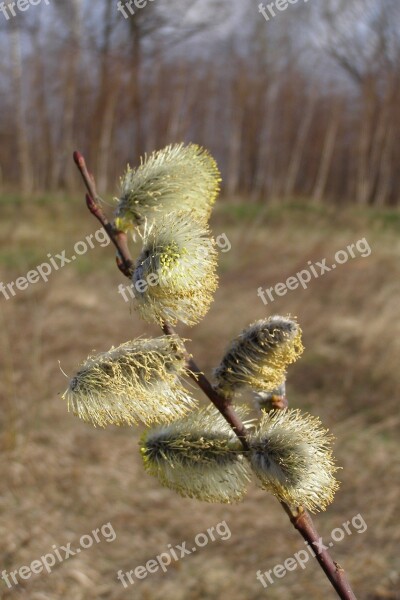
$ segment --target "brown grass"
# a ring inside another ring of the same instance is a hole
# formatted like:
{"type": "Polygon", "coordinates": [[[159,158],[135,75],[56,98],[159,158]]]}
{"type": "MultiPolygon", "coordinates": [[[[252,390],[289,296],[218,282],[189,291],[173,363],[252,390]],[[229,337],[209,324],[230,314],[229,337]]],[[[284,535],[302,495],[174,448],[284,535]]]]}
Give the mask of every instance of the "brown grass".
{"type": "MultiPolygon", "coordinates": [[[[265,597],[278,600],[332,598],[336,597],[314,561],[304,570],[295,570],[264,591],[255,576],[257,570],[268,571],[305,546],[274,498],[252,486],[244,503],[233,506],[210,505],[180,498],[144,473],[137,445],[140,430],[123,428],[95,429],[69,414],[60,396],[67,384],[58,362],[69,375],[91,350],[102,351],[145,332],[158,335],[158,329],[144,326],[117,293],[117,283],[124,282],[114,266],[111,247],[97,248],[52,275],[48,283],[35,284],[8,301],[0,295],[2,417],[0,434],[1,516],[1,569],[15,570],[52,550],[52,545],[78,544],[79,537],[110,521],[118,535],[114,543],[103,542],[62,563],[50,574],[34,575],[10,592],[0,579],[0,597],[6,599],[20,596],[30,600],[135,598],[146,600],[216,599],[253,600],[265,597]],[[154,573],[126,590],[116,579],[117,570],[132,570],[173,545],[188,541],[225,518],[233,535],[229,541],[217,541],[174,564],[166,574],[154,573]]],[[[252,320],[275,313],[297,315],[304,332],[305,352],[301,361],[290,370],[288,389],[290,404],[320,416],[337,438],[335,453],[343,470],[338,474],[342,484],[332,506],[315,518],[319,531],[329,539],[330,532],[360,512],[369,527],[365,533],[347,536],[333,548],[333,557],[345,567],[359,599],[399,599],[399,452],[398,448],[400,377],[400,246],[397,221],[384,215],[330,214],[297,207],[271,208],[263,214],[246,205],[230,207],[223,205],[213,222],[214,233],[227,233],[233,250],[220,256],[220,286],[209,314],[197,328],[181,328],[182,335],[193,338],[189,346],[207,374],[216,365],[228,340],[252,320]],[[373,251],[369,258],[357,258],[311,282],[307,290],[295,290],[265,307],[257,296],[257,288],[274,285],[307,266],[307,260],[318,261],[366,235],[373,251]]],[[[2,281],[10,282],[64,247],[71,255],[73,244],[98,228],[80,205],[59,200],[52,203],[2,203],[1,243],[2,281]]]]}

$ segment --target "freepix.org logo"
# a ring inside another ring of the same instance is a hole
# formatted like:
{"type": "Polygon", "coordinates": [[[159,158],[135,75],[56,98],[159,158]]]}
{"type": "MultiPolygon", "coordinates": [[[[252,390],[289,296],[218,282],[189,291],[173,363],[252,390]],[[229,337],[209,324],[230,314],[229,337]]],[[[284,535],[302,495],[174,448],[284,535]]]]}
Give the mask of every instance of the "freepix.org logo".
{"type": "MultiPolygon", "coordinates": [[[[257,6],[259,11],[266,21],[269,21],[276,16],[281,12],[285,11],[290,5],[296,4],[301,0],[275,0],[274,2],[268,3],[265,7],[263,3],[261,3],[257,6]]],[[[303,0],[304,4],[308,2],[308,0],[303,0]]]]}
{"type": "Polygon", "coordinates": [[[51,274],[76,260],[80,256],[86,253],[90,249],[95,248],[94,238],[98,243],[102,247],[108,246],[111,241],[105,230],[102,227],[93,234],[88,235],[85,239],[75,243],[74,248],[74,254],[68,258],[66,255],[66,250],[64,250],[54,256],[48,252],[47,257],[49,261],[36,266],[36,268],[31,270],[24,276],[19,277],[14,281],[6,283],[0,282],[0,293],[8,300],[13,297],[20,291],[24,291],[32,284],[36,284],[41,280],[47,283],[51,274]]]}
{"type": "Polygon", "coordinates": [[[21,566],[20,568],[9,572],[3,570],[0,577],[6,584],[9,589],[18,585],[21,581],[30,579],[33,575],[37,575],[46,572],[50,574],[53,568],[72,557],[92,547],[96,543],[101,543],[103,540],[109,543],[114,541],[117,535],[111,523],[111,521],[94,530],[87,534],[82,535],[79,540],[79,546],[74,549],[71,548],[71,542],[61,546],[53,545],[51,551],[34,560],[28,565],[21,566]]]}
{"type": "MultiPolygon", "coordinates": [[[[150,285],[150,287],[159,285],[159,275],[156,273],[150,273],[146,279],[139,279],[129,285],[119,284],[118,287],[118,292],[123,298],[126,303],[136,298],[135,293],[144,294],[150,285]]],[[[232,246],[226,234],[224,232],[215,238],[216,246],[223,253],[230,251],[232,246]]],[[[199,260],[206,257],[208,251],[207,244],[205,248],[199,248],[196,258],[199,260]]]]}
{"type": "Polygon", "coordinates": [[[0,2],[0,12],[7,21],[14,17],[16,17],[19,12],[24,12],[28,10],[32,6],[36,6],[43,3],[48,6],[50,4],[50,0],[18,0],[14,2],[0,2]]]}
{"type": "Polygon", "coordinates": [[[208,528],[206,533],[198,533],[194,540],[194,545],[190,544],[191,548],[187,548],[188,542],[185,541],[175,546],[168,544],[167,551],[163,552],[152,559],[148,560],[146,564],[137,566],[136,568],[126,572],[119,570],[117,574],[117,578],[125,588],[136,583],[136,580],[140,580],[145,579],[149,574],[153,574],[161,569],[165,574],[169,566],[175,562],[181,560],[187,555],[191,555],[211,542],[215,542],[218,538],[223,541],[230,539],[232,535],[229,527],[225,520],[219,523],[214,527],[208,528]]]}
{"type": "Polygon", "coordinates": [[[276,579],[280,579],[286,576],[288,572],[296,570],[299,566],[303,571],[311,557],[314,558],[319,554],[333,547],[335,543],[341,543],[346,535],[351,536],[355,530],[358,534],[364,533],[367,529],[367,524],[361,514],[359,513],[352,518],[352,519],[342,523],[341,527],[337,527],[331,531],[331,540],[325,545],[321,537],[313,543],[313,548],[306,542],[307,549],[301,549],[292,556],[287,558],[282,564],[278,564],[263,573],[261,570],[257,570],[256,577],[264,588],[269,587],[275,583],[276,579]]]}
{"type": "Polygon", "coordinates": [[[257,296],[260,297],[264,305],[275,300],[274,294],[280,297],[286,295],[288,291],[296,290],[300,285],[303,289],[307,289],[309,283],[313,278],[317,279],[326,273],[333,271],[339,265],[343,265],[351,259],[357,258],[357,256],[364,258],[370,256],[372,250],[366,238],[364,237],[356,242],[348,245],[346,249],[338,250],[335,254],[333,263],[330,267],[327,263],[327,257],[314,263],[308,261],[306,268],[287,278],[286,282],[278,282],[273,286],[264,289],[260,286],[257,291],[257,296]]]}
{"type": "Polygon", "coordinates": [[[146,7],[148,2],[152,2],[155,0],[129,0],[125,2],[119,0],[117,4],[117,9],[122,15],[126,20],[131,16],[135,15],[136,12],[135,9],[142,9],[146,7]]]}

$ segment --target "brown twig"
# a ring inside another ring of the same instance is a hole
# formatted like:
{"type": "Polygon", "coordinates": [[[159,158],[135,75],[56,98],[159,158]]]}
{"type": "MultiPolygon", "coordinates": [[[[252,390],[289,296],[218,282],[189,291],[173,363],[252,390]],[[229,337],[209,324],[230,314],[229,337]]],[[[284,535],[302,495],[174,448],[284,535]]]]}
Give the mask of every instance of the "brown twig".
{"type": "Polygon", "coordinates": [[[116,229],[114,225],[110,223],[99,205],[97,199],[98,199],[94,177],[88,171],[85,160],[80,152],[75,151],[73,155],[74,160],[80,172],[88,192],[86,195],[86,203],[90,212],[96,217],[106,231],[117,250],[117,265],[121,272],[128,277],[131,277],[134,268],[134,264],[129,251],[126,233],[116,229]]]}
{"type": "MultiPolygon", "coordinates": [[[[189,374],[195,382],[221,413],[232,428],[237,436],[240,440],[245,450],[249,449],[247,441],[247,432],[245,426],[235,412],[232,406],[231,401],[218,394],[202,371],[199,368],[190,354],[186,350],[186,363],[189,374]]],[[[164,323],[162,327],[163,331],[166,335],[174,335],[175,331],[169,323],[164,323]]]]}
{"type": "MultiPolygon", "coordinates": [[[[340,598],[344,600],[357,600],[348,582],[345,571],[331,557],[328,551],[322,544],[322,540],[317,531],[309,513],[301,507],[294,511],[287,503],[281,502],[282,507],[289,517],[291,522],[315,553],[318,562],[340,598]]],[[[88,191],[86,202],[90,211],[99,221],[106,231],[117,250],[117,264],[119,268],[127,277],[131,278],[134,264],[128,248],[126,234],[118,230],[108,220],[96,201],[97,195],[94,178],[88,172],[84,158],[79,152],[74,152],[74,158],[88,191]]],[[[234,410],[230,400],[225,398],[216,391],[207,378],[197,365],[190,354],[186,351],[186,358],[188,370],[193,379],[219,411],[230,425],[242,443],[244,450],[249,450],[248,433],[245,426],[234,410]]],[[[283,397],[278,397],[274,408],[280,409],[288,407],[287,399],[283,397]]],[[[162,329],[166,335],[173,335],[175,331],[170,324],[164,322],[162,329]]]]}
{"type": "Polygon", "coordinates": [[[340,598],[347,598],[353,600],[357,600],[347,579],[347,576],[343,568],[333,560],[318,533],[309,513],[300,507],[297,514],[289,514],[291,522],[313,549],[316,555],[316,559],[324,571],[332,585],[337,592],[340,598]]]}

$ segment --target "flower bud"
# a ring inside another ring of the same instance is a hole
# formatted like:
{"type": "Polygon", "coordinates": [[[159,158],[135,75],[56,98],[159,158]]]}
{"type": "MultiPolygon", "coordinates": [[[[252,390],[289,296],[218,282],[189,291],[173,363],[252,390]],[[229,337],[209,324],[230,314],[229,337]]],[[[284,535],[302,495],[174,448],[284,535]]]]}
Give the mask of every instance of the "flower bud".
{"type": "Polygon", "coordinates": [[[303,351],[303,346],[301,340],[301,329],[295,321],[286,317],[274,316],[267,319],[257,321],[242,331],[240,335],[232,341],[215,373],[217,381],[217,391],[229,397],[242,387],[248,387],[256,391],[271,392],[285,381],[287,365],[296,361],[303,351]]]}
{"type": "Polygon", "coordinates": [[[141,421],[145,424],[169,422],[186,414],[195,402],[181,385],[179,377],[185,374],[185,359],[181,340],[176,336],[165,336],[154,339],[137,339],[95,356],[90,356],[71,380],[68,388],[63,397],[67,399],[69,408],[82,419],[102,427],[108,424],[120,425],[124,424],[131,425],[141,421]]]}
{"type": "Polygon", "coordinates": [[[264,410],[268,412],[271,410],[278,408],[283,408],[287,406],[286,395],[286,382],[284,381],[283,383],[273,390],[269,392],[263,391],[253,392],[253,400],[256,408],[260,411],[264,410]]]}

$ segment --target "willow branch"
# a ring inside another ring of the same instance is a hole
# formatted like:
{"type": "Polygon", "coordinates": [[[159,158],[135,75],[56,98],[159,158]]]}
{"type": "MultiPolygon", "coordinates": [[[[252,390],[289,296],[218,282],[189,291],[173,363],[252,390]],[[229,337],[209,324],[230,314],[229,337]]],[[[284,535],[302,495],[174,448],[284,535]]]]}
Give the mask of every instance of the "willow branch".
{"type": "Polygon", "coordinates": [[[347,576],[343,568],[336,562],[332,558],[327,550],[321,546],[321,539],[317,531],[310,515],[305,509],[299,508],[297,514],[294,514],[289,507],[289,513],[286,506],[282,506],[289,516],[293,525],[314,550],[318,562],[324,571],[332,585],[338,594],[340,598],[347,598],[351,600],[357,600],[348,581],[347,576]]]}
{"type": "MultiPolygon", "coordinates": [[[[328,551],[321,546],[321,538],[312,520],[311,516],[304,508],[300,507],[294,512],[286,502],[281,502],[282,507],[289,517],[291,522],[295,528],[314,551],[317,560],[339,597],[343,600],[357,600],[347,579],[345,571],[331,557],[328,551]]],[[[190,355],[187,353],[187,365],[192,377],[230,425],[240,440],[245,451],[249,449],[248,434],[246,428],[234,409],[230,401],[219,394],[200,370],[190,355]]],[[[273,408],[282,409],[288,407],[287,397],[277,397],[273,408]]],[[[165,323],[162,330],[168,335],[175,334],[174,330],[170,325],[165,323]]]]}
{"type": "Polygon", "coordinates": [[[117,265],[121,272],[127,277],[131,277],[134,267],[134,263],[130,255],[126,233],[119,230],[109,221],[98,203],[98,199],[94,177],[88,171],[85,160],[80,152],[75,151],[73,155],[74,160],[82,177],[88,193],[86,195],[86,203],[89,210],[101,224],[109,236],[117,251],[117,265]]]}
{"type": "MultiPolygon", "coordinates": [[[[321,540],[310,515],[304,508],[300,507],[294,510],[284,502],[279,502],[295,528],[314,551],[318,562],[338,595],[343,600],[357,600],[347,579],[345,571],[331,557],[328,551],[321,547],[321,540]]],[[[84,158],[79,152],[74,152],[74,159],[82,176],[87,189],[86,202],[90,211],[101,223],[117,250],[117,264],[119,268],[127,277],[131,278],[134,264],[127,245],[127,237],[125,233],[117,230],[107,219],[97,202],[97,193],[94,179],[88,172],[84,158]]],[[[185,349],[187,369],[191,377],[219,411],[232,428],[242,444],[244,450],[249,450],[248,432],[244,424],[235,411],[230,400],[220,395],[197,365],[189,352],[185,349]]],[[[286,397],[280,396],[272,400],[272,407],[278,409],[286,408],[288,404],[286,397]]],[[[165,322],[162,326],[163,332],[167,335],[174,335],[175,331],[169,323],[165,322]]]]}

